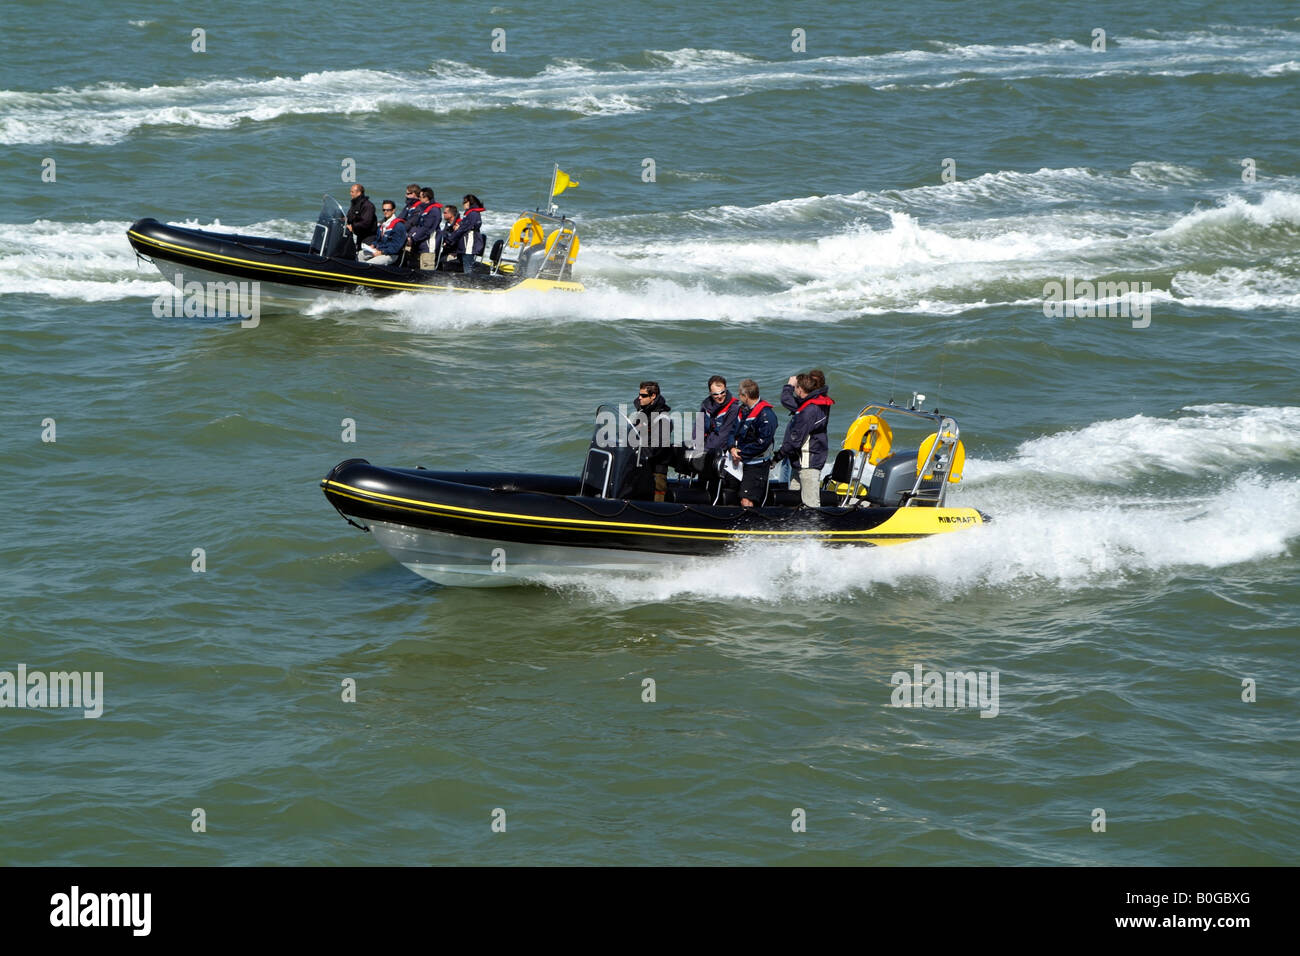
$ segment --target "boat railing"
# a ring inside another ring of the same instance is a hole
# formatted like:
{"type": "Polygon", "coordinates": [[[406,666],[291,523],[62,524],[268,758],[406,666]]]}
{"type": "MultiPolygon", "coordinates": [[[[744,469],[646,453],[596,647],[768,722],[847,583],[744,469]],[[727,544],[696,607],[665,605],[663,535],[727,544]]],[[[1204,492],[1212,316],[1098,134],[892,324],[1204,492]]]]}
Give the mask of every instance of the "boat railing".
{"type": "MultiPolygon", "coordinates": [[[[925,395],[914,395],[911,407],[891,403],[865,405],[854,421],[867,416],[900,419],[930,423],[935,432],[922,442],[917,452],[916,477],[910,489],[901,495],[901,507],[944,507],[948,486],[961,481],[961,468],[964,462],[964,450],[960,440],[960,429],[952,417],[918,407],[925,395]]],[[[854,506],[864,498],[870,457],[862,448],[852,449],[858,458],[842,499],[843,505],[854,506]]]]}

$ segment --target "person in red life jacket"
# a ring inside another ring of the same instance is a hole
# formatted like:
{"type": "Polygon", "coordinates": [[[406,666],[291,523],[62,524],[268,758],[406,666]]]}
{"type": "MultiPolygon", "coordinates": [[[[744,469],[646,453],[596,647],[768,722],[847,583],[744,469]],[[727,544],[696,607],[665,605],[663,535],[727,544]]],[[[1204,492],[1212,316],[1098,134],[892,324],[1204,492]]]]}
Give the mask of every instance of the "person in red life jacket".
{"type": "Polygon", "coordinates": [[[445,239],[444,243],[452,246],[454,250],[460,257],[463,272],[467,274],[472,272],[475,259],[483,254],[485,239],[481,230],[481,213],[485,210],[480,200],[473,194],[466,194],[463,199],[464,211],[459,223],[445,239]]]}
{"type": "Polygon", "coordinates": [[[729,392],[725,378],[720,375],[714,375],[708,381],[708,394],[701,403],[698,414],[703,427],[694,455],[685,456],[692,468],[703,475],[707,486],[715,484],[719,477],[720,458],[728,452],[730,438],[741,407],[738,399],[729,392]]]}
{"type": "Polygon", "coordinates": [[[657,382],[645,381],[640,385],[632,419],[636,424],[639,443],[633,464],[624,483],[628,490],[626,497],[636,500],[664,501],[666,497],[668,467],[675,462],[675,446],[670,408],[663,396],[657,382]]]}
{"type": "Polygon", "coordinates": [[[803,507],[820,507],[821,472],[828,456],[828,426],[830,409],[834,402],[828,395],[824,373],[817,368],[791,377],[782,390],[781,404],[790,411],[792,416],[774,460],[788,460],[794,473],[789,484],[790,490],[800,490],[803,507]]]}
{"type": "Polygon", "coordinates": [[[727,471],[723,477],[724,487],[738,488],[741,506],[747,508],[760,506],[766,499],[771,460],[768,455],[774,440],[778,422],[772,406],[759,398],[759,386],[753,379],[745,379],[739,385],[739,401],[741,406],[730,439],[730,455],[733,462],[742,466],[742,476],[739,480],[727,471]]]}
{"type": "Polygon", "coordinates": [[[421,204],[415,207],[418,211],[418,220],[413,222],[409,220],[410,226],[408,237],[412,251],[415,256],[433,251],[430,239],[439,231],[443,217],[443,206],[435,201],[433,189],[423,188],[421,192],[421,204]]]}
{"type": "Polygon", "coordinates": [[[374,237],[377,227],[377,219],[374,205],[365,194],[364,185],[354,183],[350,188],[351,204],[346,216],[346,228],[358,251],[363,242],[370,242],[374,237]]]}
{"type": "Polygon", "coordinates": [[[417,184],[411,184],[406,187],[406,200],[405,205],[399,215],[407,224],[413,224],[419,216],[415,208],[421,205],[421,187],[417,184]]]}
{"type": "Polygon", "coordinates": [[[460,261],[452,246],[446,242],[447,237],[453,232],[460,222],[460,218],[457,206],[449,204],[442,208],[441,222],[436,232],[430,241],[431,249],[437,251],[439,255],[438,268],[449,271],[461,271],[460,261]]]}
{"type": "Polygon", "coordinates": [[[369,254],[369,258],[361,260],[373,265],[387,265],[393,262],[404,248],[406,233],[406,226],[403,220],[395,214],[395,204],[390,200],[385,200],[382,204],[384,220],[380,225],[373,244],[363,244],[361,248],[362,256],[369,254]]]}

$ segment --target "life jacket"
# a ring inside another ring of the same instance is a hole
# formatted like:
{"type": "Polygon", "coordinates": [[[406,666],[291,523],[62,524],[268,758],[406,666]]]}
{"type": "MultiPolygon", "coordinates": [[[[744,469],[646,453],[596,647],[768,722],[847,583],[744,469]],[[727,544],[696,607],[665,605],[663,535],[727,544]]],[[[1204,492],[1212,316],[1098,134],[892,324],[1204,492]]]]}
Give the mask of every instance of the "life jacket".
{"type": "MultiPolygon", "coordinates": [[[[755,422],[765,409],[774,408],[768,402],[760,399],[746,415],[742,409],[739,419],[739,425],[736,435],[735,444],[739,444],[741,432],[747,428],[753,428],[750,423],[755,422]]],[[[748,460],[742,460],[742,463],[753,463],[759,461],[771,448],[773,442],[769,441],[768,445],[759,451],[758,455],[748,460]]]]}
{"type": "Polygon", "coordinates": [[[380,235],[386,235],[391,232],[397,223],[406,221],[400,216],[394,214],[394,217],[385,223],[380,223],[379,228],[380,235]]]}
{"type": "Polygon", "coordinates": [[[706,413],[708,417],[705,430],[706,435],[712,433],[717,430],[720,421],[724,419],[731,408],[738,400],[736,396],[732,396],[722,408],[714,412],[706,413]]]}
{"type": "Polygon", "coordinates": [[[829,396],[823,395],[810,398],[805,401],[798,407],[794,413],[796,415],[809,405],[816,405],[828,407],[834,405],[834,401],[829,396]]]}

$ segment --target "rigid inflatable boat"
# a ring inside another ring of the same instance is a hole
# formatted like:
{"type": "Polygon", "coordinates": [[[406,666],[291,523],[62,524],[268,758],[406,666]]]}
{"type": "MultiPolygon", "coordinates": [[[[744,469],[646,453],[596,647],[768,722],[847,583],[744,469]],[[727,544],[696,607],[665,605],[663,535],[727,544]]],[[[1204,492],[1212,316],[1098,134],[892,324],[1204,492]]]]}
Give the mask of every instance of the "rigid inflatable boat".
{"type": "Polygon", "coordinates": [[[507,236],[486,243],[490,252],[471,274],[418,267],[420,263],[403,261],[390,265],[371,265],[355,260],[342,206],[327,194],[309,242],[302,242],[225,233],[167,225],[149,217],[136,221],[126,233],[137,255],[156,266],[164,278],[182,288],[192,283],[256,282],[262,300],[290,304],[313,301],[323,293],[381,295],[408,292],[504,293],[522,289],[583,291],[583,285],[573,279],[573,267],[580,247],[575,221],[534,211],[520,213],[507,236]]]}
{"type": "Polygon", "coordinates": [[[327,499],[349,523],[373,534],[378,543],[405,567],[441,585],[500,586],[543,580],[549,575],[594,572],[648,572],[698,556],[714,555],[744,542],[818,541],[830,545],[889,546],[982,524],[987,517],[975,509],[946,507],[948,487],[960,482],[965,453],[953,418],[889,403],[864,407],[849,429],[841,449],[823,479],[820,508],[805,508],[786,482],[772,481],[762,506],[743,509],[719,484],[698,478],[670,480],[664,501],[630,500],[620,495],[647,436],[622,410],[605,404],[597,410],[597,429],[578,477],[497,472],[455,472],[374,466],[362,458],[336,464],[320,483],[327,499]],[[891,418],[921,422],[932,432],[915,448],[895,453],[891,418]]]}

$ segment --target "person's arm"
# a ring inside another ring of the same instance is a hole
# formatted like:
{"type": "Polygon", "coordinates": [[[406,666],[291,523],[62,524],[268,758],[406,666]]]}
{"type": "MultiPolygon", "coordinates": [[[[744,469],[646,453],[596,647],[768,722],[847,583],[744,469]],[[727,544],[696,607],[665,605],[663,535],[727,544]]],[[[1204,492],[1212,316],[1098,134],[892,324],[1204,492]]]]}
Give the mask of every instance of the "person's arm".
{"type": "Polygon", "coordinates": [[[783,387],[781,395],[781,405],[792,412],[796,412],[800,404],[794,389],[795,376],[783,387]]]}

